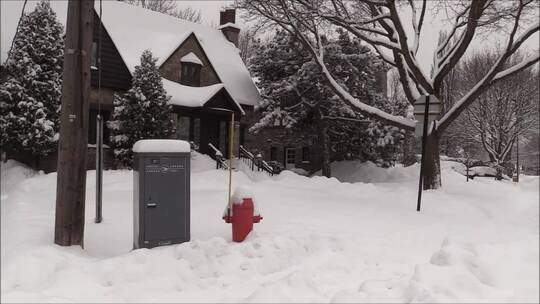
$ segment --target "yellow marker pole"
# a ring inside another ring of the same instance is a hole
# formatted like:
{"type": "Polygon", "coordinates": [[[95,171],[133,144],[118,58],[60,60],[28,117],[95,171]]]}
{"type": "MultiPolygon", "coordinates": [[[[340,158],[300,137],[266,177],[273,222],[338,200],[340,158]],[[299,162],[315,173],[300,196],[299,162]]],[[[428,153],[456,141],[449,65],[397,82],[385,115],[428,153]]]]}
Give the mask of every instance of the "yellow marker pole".
{"type": "Polygon", "coordinates": [[[229,171],[229,175],[228,196],[228,207],[230,211],[231,209],[232,205],[232,196],[231,192],[232,180],[232,160],[233,156],[234,138],[234,112],[232,112],[232,116],[230,125],[229,140],[229,162],[228,166],[229,171]]]}

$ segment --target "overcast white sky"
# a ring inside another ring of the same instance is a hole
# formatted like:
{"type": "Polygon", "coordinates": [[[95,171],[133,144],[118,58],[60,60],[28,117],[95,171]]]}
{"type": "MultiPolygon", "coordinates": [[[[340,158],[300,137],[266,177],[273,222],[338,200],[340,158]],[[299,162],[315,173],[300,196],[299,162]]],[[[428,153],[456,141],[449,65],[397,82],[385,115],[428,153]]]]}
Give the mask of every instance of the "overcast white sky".
{"type": "MultiPolygon", "coordinates": [[[[24,1],[20,0],[0,0],[0,16],[1,42],[0,61],[4,61],[11,44],[17,23],[21,13],[22,6],[24,1]]],[[[426,17],[426,23],[422,31],[421,46],[418,55],[418,60],[427,74],[431,64],[433,51],[437,43],[439,31],[443,26],[441,19],[445,16],[432,16],[428,14],[426,17]]],[[[178,0],[178,6],[189,6],[201,10],[202,16],[202,24],[215,25],[219,24],[219,12],[222,7],[229,6],[235,3],[233,0],[214,0],[182,1],[178,0]]],[[[493,47],[497,42],[504,43],[504,37],[495,33],[481,40],[476,38],[472,49],[476,49],[488,47],[493,47]]],[[[67,1],[63,0],[52,0],[51,4],[53,8],[57,13],[59,19],[64,25],[67,15],[67,1]]],[[[538,50],[539,43],[539,35],[537,34],[528,39],[526,46],[528,50],[538,50]]],[[[405,21],[409,20],[410,13],[405,11],[401,18],[409,28],[408,31],[412,31],[411,26],[405,21]]],[[[26,11],[31,11],[37,2],[36,0],[32,0],[27,4],[26,11]]],[[[245,24],[241,17],[241,13],[237,13],[237,23],[241,25],[245,24]]]]}
{"type": "MultiPolygon", "coordinates": [[[[24,1],[20,0],[0,0],[0,6],[1,46],[0,59],[3,63],[6,57],[11,44],[18,21],[20,16],[24,1]]],[[[182,1],[178,0],[178,7],[189,6],[201,10],[202,20],[202,24],[215,25],[219,25],[219,12],[221,8],[229,5],[234,4],[234,0],[216,0],[182,1]]],[[[67,16],[67,0],[51,0],[51,5],[56,12],[60,22],[64,24],[67,16]]],[[[32,11],[39,0],[29,0],[25,10],[26,12],[32,11]]],[[[241,25],[244,23],[238,13],[237,16],[237,23],[241,25]]],[[[110,0],[102,0],[105,1],[112,1],[110,0]]]]}

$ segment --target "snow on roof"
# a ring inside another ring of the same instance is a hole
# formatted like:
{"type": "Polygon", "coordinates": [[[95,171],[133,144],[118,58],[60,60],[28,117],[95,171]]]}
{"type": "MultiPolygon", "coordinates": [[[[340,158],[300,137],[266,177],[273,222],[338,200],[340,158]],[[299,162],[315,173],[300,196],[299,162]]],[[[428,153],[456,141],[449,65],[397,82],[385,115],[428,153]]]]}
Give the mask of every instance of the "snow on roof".
{"type": "MultiPolygon", "coordinates": [[[[187,86],[162,78],[163,87],[171,98],[168,104],[189,107],[202,107],[214,96],[223,89],[227,90],[223,84],[215,84],[210,86],[198,87],[187,86]]],[[[234,102],[242,114],[245,114],[240,104],[234,102]]]]}
{"type": "Polygon", "coordinates": [[[203,64],[201,60],[192,52],[190,52],[190,53],[186,55],[181,58],[181,62],[185,62],[197,64],[202,66],[203,64]]]}
{"type": "Polygon", "coordinates": [[[221,90],[225,86],[222,84],[215,84],[210,86],[202,87],[197,87],[187,86],[162,78],[163,86],[167,93],[171,98],[169,103],[173,105],[185,106],[190,107],[201,107],[212,98],[215,94],[221,90]]]}
{"type": "Polygon", "coordinates": [[[220,30],[227,27],[232,27],[238,29],[242,29],[239,26],[234,23],[229,22],[219,26],[218,29],[220,30]]]}
{"type": "Polygon", "coordinates": [[[138,153],[164,152],[168,153],[175,152],[191,152],[190,144],[186,141],[181,140],[165,139],[149,139],[147,140],[140,140],[135,143],[133,147],[133,152],[138,153]]]}
{"type": "MultiPolygon", "coordinates": [[[[133,73],[135,66],[139,65],[142,52],[146,49],[150,49],[155,57],[159,58],[157,65],[161,65],[184,41],[188,37],[193,33],[203,48],[210,62],[230,95],[236,102],[246,105],[256,105],[262,100],[256,88],[251,79],[247,69],[239,55],[238,49],[228,41],[221,31],[207,26],[186,21],[181,19],[117,1],[102,1],[103,11],[102,23],[110,36],[129,70],[133,73]]],[[[97,1],[94,7],[99,8],[97,1]]]]}

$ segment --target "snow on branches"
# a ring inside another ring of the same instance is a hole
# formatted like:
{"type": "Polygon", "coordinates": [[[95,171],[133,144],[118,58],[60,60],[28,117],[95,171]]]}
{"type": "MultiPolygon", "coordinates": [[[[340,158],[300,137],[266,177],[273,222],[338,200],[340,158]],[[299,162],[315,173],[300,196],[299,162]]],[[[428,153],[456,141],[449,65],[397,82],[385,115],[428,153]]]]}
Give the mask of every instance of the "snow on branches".
{"type": "Polygon", "coordinates": [[[166,95],[159,72],[156,66],[157,59],[152,57],[152,53],[148,49],[141,55],[141,64],[135,68],[132,80],[132,86],[129,91],[122,95],[115,94],[114,101],[114,109],[111,121],[109,121],[107,125],[111,132],[110,140],[118,166],[131,167],[132,163],[132,147],[135,142],[141,139],[156,139],[167,138],[172,134],[173,130],[172,122],[169,117],[170,113],[170,106],[168,102],[170,98],[166,95]]]}
{"type": "Polygon", "coordinates": [[[45,156],[55,150],[58,137],[64,43],[63,36],[63,27],[58,21],[48,1],[42,1],[36,5],[33,12],[23,15],[17,32],[14,38],[14,43],[4,67],[5,74],[0,85],[0,129],[3,150],[13,153],[19,153],[28,154],[35,157],[45,156]]]}
{"type": "MultiPolygon", "coordinates": [[[[293,36],[285,31],[277,31],[273,39],[264,45],[263,50],[251,59],[253,73],[258,79],[262,94],[266,99],[259,107],[264,116],[250,130],[256,132],[262,128],[278,126],[306,130],[319,139],[323,150],[328,149],[328,155],[322,159],[328,161],[338,155],[345,155],[350,158],[361,158],[377,162],[383,157],[381,151],[391,146],[397,146],[403,136],[398,128],[388,128],[378,121],[370,121],[338,97],[330,87],[326,79],[320,72],[320,67],[309,55],[302,44],[293,36]]],[[[331,71],[340,85],[346,88],[356,98],[371,106],[377,106],[391,113],[394,109],[387,104],[383,91],[387,67],[368,47],[362,46],[357,39],[352,39],[345,31],[339,30],[335,38],[322,37],[325,54],[325,64],[331,67],[331,71]]],[[[393,158],[392,153],[387,153],[388,157],[393,158]]]]}

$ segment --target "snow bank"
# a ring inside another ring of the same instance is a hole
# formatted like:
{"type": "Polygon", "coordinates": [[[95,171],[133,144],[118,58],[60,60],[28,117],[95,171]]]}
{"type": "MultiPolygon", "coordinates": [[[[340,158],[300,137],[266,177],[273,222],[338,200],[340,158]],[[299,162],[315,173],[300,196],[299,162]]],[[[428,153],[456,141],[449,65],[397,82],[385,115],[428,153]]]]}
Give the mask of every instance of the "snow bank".
{"type": "Polygon", "coordinates": [[[36,172],[23,164],[13,160],[8,160],[5,162],[1,162],[1,177],[0,182],[1,186],[0,191],[2,199],[7,198],[7,195],[20,183],[24,180],[36,174],[36,172]]]}
{"type": "Polygon", "coordinates": [[[216,162],[212,158],[205,154],[202,154],[198,152],[192,150],[191,155],[191,170],[190,170],[192,174],[210,170],[215,170],[216,168],[216,162]]]}
{"type": "Polygon", "coordinates": [[[163,152],[191,152],[190,144],[186,141],[181,140],[163,139],[150,139],[148,140],[140,140],[135,143],[133,147],[133,152],[138,153],[163,152]]]}
{"type": "Polygon", "coordinates": [[[392,168],[395,178],[380,173],[378,183],[344,183],[335,178],[316,177],[308,178],[289,171],[263,180],[253,180],[242,172],[233,172],[233,189],[247,185],[266,216],[242,244],[231,243],[231,226],[221,219],[223,207],[227,204],[228,174],[225,170],[205,170],[212,162],[202,155],[194,153],[195,159],[191,182],[191,241],[184,244],[132,251],[132,171],[104,171],[103,223],[93,223],[95,172],[89,170],[87,180],[87,206],[84,251],[77,246],[66,248],[53,245],[56,174],[18,174],[27,170],[14,163],[10,174],[2,168],[2,188],[6,178],[12,190],[1,202],[1,302],[351,302],[539,302],[539,177],[524,176],[519,183],[477,178],[469,183],[446,163],[442,162],[443,188],[436,191],[424,191],[422,213],[415,212],[417,176],[412,168],[392,168]]]}
{"type": "MultiPolygon", "coordinates": [[[[331,163],[331,170],[332,176],[342,182],[357,183],[355,182],[372,183],[379,183],[384,182],[393,183],[402,182],[413,178],[419,174],[419,166],[416,164],[405,168],[400,165],[390,168],[382,168],[369,161],[365,162],[355,161],[339,161],[331,163]]],[[[318,176],[322,175],[322,171],[318,171],[314,174],[318,176]]]]}

